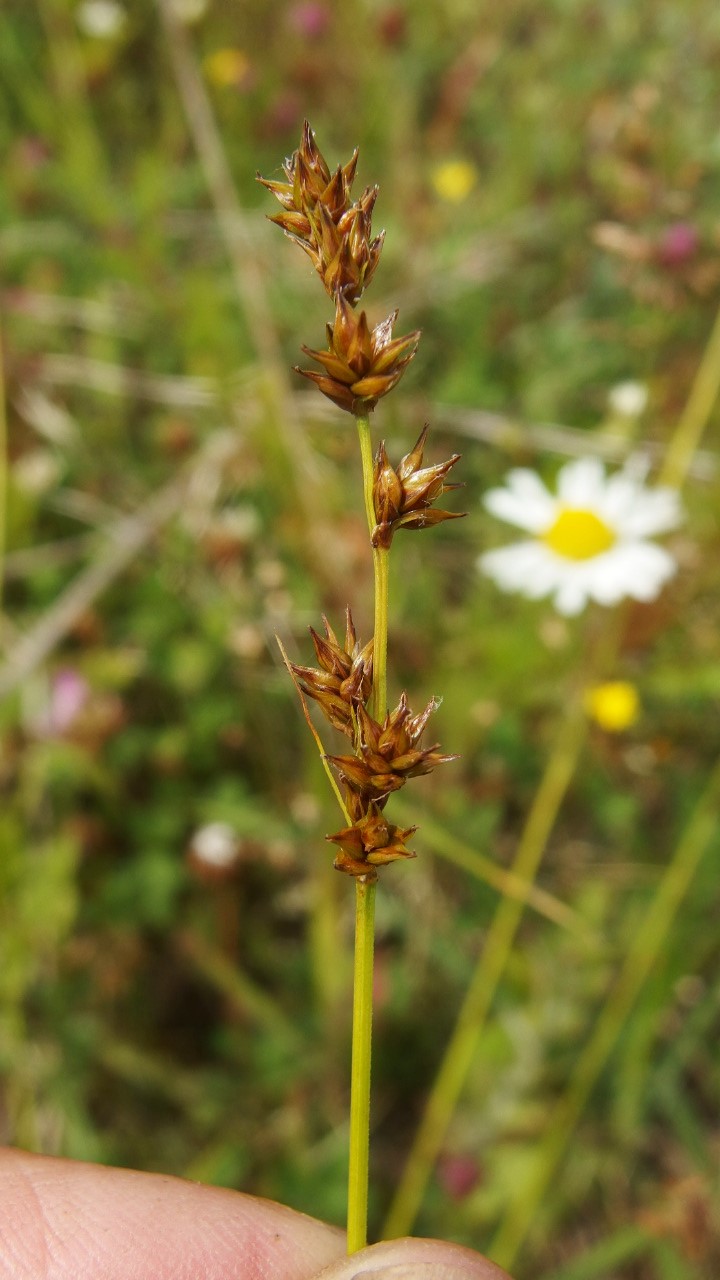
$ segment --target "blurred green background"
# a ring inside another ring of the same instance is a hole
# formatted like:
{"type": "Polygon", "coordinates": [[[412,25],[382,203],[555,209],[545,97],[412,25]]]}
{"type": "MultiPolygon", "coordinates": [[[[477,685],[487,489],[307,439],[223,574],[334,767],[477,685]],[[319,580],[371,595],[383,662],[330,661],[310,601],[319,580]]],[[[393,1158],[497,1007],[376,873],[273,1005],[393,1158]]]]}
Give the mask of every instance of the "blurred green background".
{"type": "MultiPolygon", "coordinates": [[[[396,461],[430,420],[430,461],[458,450],[468,519],[393,544],[390,689],[418,706],[441,693],[436,736],[462,759],[410,786],[397,819],[419,822],[417,861],[385,872],[379,894],[370,1231],[377,1236],[498,901],[475,855],[509,866],[569,693],[610,629],[618,656],[600,676],[633,684],[640,715],[620,733],[588,720],[585,746],[549,840],[538,883],[568,908],[556,920],[527,908],[414,1230],[484,1248],[533,1169],[555,1107],[571,1094],[574,1069],[720,753],[720,537],[716,415],[689,469],[685,527],[671,542],[681,570],[658,602],[566,622],[545,605],[504,597],[476,571],[477,555],[504,535],[482,510],[482,492],[520,462],[551,478],[562,460],[587,450],[619,463],[636,446],[660,462],[691,388],[720,300],[720,11],[711,0],[566,0],[425,4],[191,0],[5,0],[0,17],[0,316],[7,411],[0,841],[0,1137],[33,1150],[174,1173],[263,1194],[340,1224],[345,1213],[352,886],[334,872],[323,835],[339,826],[334,804],[274,641],[277,632],[296,661],[312,661],[306,629],[325,611],[337,626],[350,600],[363,641],[371,625],[372,586],[353,423],[290,373],[302,343],[318,348],[331,310],[309,262],[264,217],[278,208],[254,176],[279,177],[307,115],[332,166],[360,147],[359,186],[381,184],[374,222],[388,237],[366,304],[374,321],[400,306],[397,334],[423,329],[419,354],[400,386],[377,410],[373,429],[396,461]],[[629,380],[647,389],[646,411],[623,416],[612,388],[629,380]]],[[[658,943],[658,959],[613,1038],[513,1272],[519,1280],[709,1280],[719,1274],[718,1161],[720,1142],[718,851],[713,818],[702,856],[658,943]]]]}

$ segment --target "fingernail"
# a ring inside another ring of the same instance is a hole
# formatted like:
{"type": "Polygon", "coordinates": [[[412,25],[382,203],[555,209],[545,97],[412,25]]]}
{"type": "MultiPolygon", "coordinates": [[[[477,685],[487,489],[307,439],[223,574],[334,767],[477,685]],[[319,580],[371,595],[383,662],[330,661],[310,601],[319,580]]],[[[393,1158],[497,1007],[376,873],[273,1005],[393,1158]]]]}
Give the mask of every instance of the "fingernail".
{"type": "Polygon", "coordinates": [[[433,1263],[415,1262],[411,1263],[398,1263],[371,1270],[364,1270],[357,1272],[353,1275],[352,1280],[458,1280],[458,1271],[456,1267],[443,1264],[433,1263]]]}

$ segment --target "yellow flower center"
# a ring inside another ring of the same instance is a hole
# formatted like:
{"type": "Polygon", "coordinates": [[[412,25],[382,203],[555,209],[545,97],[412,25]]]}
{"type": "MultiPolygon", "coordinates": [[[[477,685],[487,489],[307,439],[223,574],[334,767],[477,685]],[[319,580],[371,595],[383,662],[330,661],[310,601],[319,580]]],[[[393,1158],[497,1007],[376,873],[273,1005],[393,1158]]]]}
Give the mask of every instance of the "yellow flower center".
{"type": "Polygon", "coordinates": [[[563,508],[559,513],[555,521],[542,537],[544,543],[559,555],[567,559],[580,561],[593,558],[607,551],[614,545],[616,538],[615,534],[605,522],[592,511],[572,508],[563,508]]]}

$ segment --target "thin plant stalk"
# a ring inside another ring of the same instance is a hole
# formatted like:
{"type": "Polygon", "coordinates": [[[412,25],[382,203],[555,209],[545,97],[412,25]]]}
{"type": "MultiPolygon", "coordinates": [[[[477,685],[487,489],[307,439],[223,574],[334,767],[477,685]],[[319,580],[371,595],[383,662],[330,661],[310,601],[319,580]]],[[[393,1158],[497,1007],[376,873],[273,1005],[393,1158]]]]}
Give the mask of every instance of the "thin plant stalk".
{"type": "Polygon", "coordinates": [[[720,392],[720,309],[716,318],[693,382],[687,401],[668,446],[658,479],[659,483],[680,488],[686,478],[695,452],[699,445],[720,392]]]}
{"type": "Polygon", "coordinates": [[[4,599],[4,591],[7,513],[8,465],[8,442],[6,408],[6,394],[2,327],[0,327],[0,609],[4,599]]]}
{"type": "MultiPolygon", "coordinates": [[[[373,547],[374,593],[373,691],[373,715],[381,722],[387,712],[387,656],[389,569],[389,551],[373,547]]],[[[358,430],[363,476],[363,494],[368,526],[371,537],[375,526],[375,518],[373,498],[373,461],[369,419],[368,415],[358,415],[356,419],[358,430]]]]}
{"type": "Polygon", "coordinates": [[[387,714],[387,646],[388,624],[389,568],[389,550],[381,548],[373,549],[375,605],[375,621],[373,655],[374,667],[373,690],[373,709],[375,720],[382,722],[387,714]]]}
{"type": "Polygon", "coordinates": [[[540,1151],[537,1171],[529,1186],[523,1186],[522,1194],[506,1213],[491,1250],[493,1258],[504,1268],[512,1265],[530,1229],[545,1191],[565,1151],[588,1098],[616,1044],[644,984],[656,965],[679,910],[706,851],[717,831],[720,802],[720,764],[718,760],[628,950],[618,979],[597,1021],[593,1032],[579,1058],[566,1093],[553,1112],[540,1151]]]}
{"type": "MultiPolygon", "coordinates": [[[[489,1011],[510,954],[525,905],[524,899],[505,897],[499,903],[451,1038],[436,1077],[384,1227],[384,1238],[406,1236],[411,1230],[469,1070],[489,1011]]],[[[586,724],[581,695],[577,694],[570,702],[526,822],[511,870],[513,876],[528,886],[533,884],[549,836],[575,770],[585,737],[586,724]]]]}
{"type": "MultiPolygon", "coordinates": [[[[370,1100],[375,898],[376,883],[369,878],[361,877],[356,880],[356,911],[353,992],[353,1012],[347,1228],[347,1252],[351,1254],[366,1246],[369,1173],[370,1100]]],[[[388,554],[373,547],[374,592],[373,688],[373,711],[376,719],[384,718],[387,700],[388,554]]],[[[370,537],[375,525],[373,494],[373,463],[369,416],[357,415],[357,422],[362,468],[364,501],[370,537]]]]}
{"type": "Polygon", "coordinates": [[[347,1253],[351,1254],[363,1248],[367,1242],[369,1164],[371,1049],[373,998],[374,921],[376,882],[359,877],[356,883],[356,915],[354,969],[349,1158],[347,1232],[347,1253]]]}

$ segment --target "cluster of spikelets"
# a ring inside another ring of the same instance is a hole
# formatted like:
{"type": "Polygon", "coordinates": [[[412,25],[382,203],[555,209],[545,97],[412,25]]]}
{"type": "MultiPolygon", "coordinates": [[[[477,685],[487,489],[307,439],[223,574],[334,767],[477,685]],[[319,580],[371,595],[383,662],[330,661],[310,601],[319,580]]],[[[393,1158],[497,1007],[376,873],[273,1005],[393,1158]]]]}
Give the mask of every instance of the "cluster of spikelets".
{"type": "Polygon", "coordinates": [[[371,237],[371,218],[379,188],[366,188],[357,202],[350,197],[357,164],[357,149],[348,163],[331,173],[306,120],[300,146],[284,163],[286,183],[258,178],[279,200],[284,211],[272,218],[309,256],[335,304],[335,320],[327,326],[328,346],[324,351],[302,348],[325,372],[297,369],[341,408],[352,413],[366,413],[397,383],[416,352],[420,336],[419,330],[397,339],[391,338],[397,311],[371,329],[365,312],[353,310],[376,271],[385,233],[371,237]]]}
{"type": "Polygon", "coordinates": [[[348,606],[344,641],[342,645],[328,621],[324,619],[324,637],[310,628],[319,668],[290,664],[300,690],[316,701],[328,721],[351,740],[353,753],[328,756],[340,779],[344,805],[352,824],[326,838],[340,847],[334,866],[352,875],[366,875],[371,868],[416,856],[404,844],[417,828],[400,828],[389,822],[382,812],[389,796],[404,786],[409,778],[428,773],[437,765],[455,757],[440,753],[438,744],[422,748],[418,744],[438,700],[432,698],[423,712],[414,716],[403,693],[396,708],[387,714],[382,724],[373,718],[367,707],[372,691],[372,641],[361,647],[348,606]]]}
{"type": "MultiPolygon", "coordinates": [[[[373,236],[371,223],[378,187],[367,187],[355,202],[351,195],[359,152],[331,173],[306,120],[299,148],[283,164],[286,182],[257,178],[278,199],[283,211],[271,218],[309,256],[335,306],[334,321],[327,325],[327,349],[301,348],[323,371],[296,369],[339,407],[357,416],[367,415],[398,382],[417,351],[420,331],[392,339],[397,310],[372,328],[358,302],[376,272],[385,233],[373,236]]],[[[405,843],[417,828],[398,828],[383,815],[386,802],[409,778],[430,772],[437,765],[455,757],[443,755],[436,744],[425,749],[418,744],[438,700],[432,699],[421,714],[413,714],[403,693],[397,706],[380,723],[368,711],[373,689],[373,642],[360,647],[349,607],[343,645],[324,618],[325,636],[310,628],[319,667],[289,664],[300,691],[316,701],[329,723],[352,741],[352,753],[326,756],[338,776],[349,826],[326,838],[340,847],[334,865],[351,875],[374,878],[378,866],[415,856],[405,843]]],[[[374,461],[373,484],[374,527],[372,546],[386,552],[396,530],[426,528],[461,514],[439,510],[433,505],[444,492],[460,487],[445,481],[459,454],[439,464],[422,467],[427,426],[412,449],[394,469],[381,442],[374,461]]]]}

